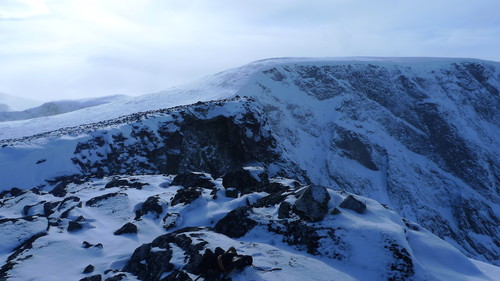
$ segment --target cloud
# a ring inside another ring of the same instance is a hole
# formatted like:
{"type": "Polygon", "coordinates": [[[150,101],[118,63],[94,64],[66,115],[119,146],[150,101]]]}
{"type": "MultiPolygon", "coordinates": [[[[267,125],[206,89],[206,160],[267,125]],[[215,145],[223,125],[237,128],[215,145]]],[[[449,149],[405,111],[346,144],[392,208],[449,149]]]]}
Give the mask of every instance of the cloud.
{"type": "Polygon", "coordinates": [[[161,90],[174,85],[191,81],[205,75],[260,59],[271,57],[296,56],[454,56],[500,60],[497,48],[500,44],[500,18],[495,14],[500,8],[498,0],[459,1],[443,0],[402,1],[398,0],[311,0],[307,1],[265,0],[244,1],[218,0],[209,1],[199,0],[22,0],[2,0],[0,4],[0,19],[16,19],[2,21],[0,28],[0,91],[20,96],[41,95],[46,99],[115,94],[141,94],[161,90]]]}
{"type": "Polygon", "coordinates": [[[49,10],[43,0],[4,0],[0,2],[0,20],[9,20],[24,19],[37,16],[49,14],[49,10]]]}

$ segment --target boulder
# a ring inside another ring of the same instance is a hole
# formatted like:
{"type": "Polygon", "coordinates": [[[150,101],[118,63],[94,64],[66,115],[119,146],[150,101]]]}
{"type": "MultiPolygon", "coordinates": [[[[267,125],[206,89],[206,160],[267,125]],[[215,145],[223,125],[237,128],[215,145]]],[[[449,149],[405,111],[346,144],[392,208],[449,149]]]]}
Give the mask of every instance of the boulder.
{"type": "Polygon", "coordinates": [[[366,208],[366,204],[356,199],[354,196],[350,195],[348,196],[347,196],[339,206],[339,207],[352,210],[360,214],[364,212],[366,208]]]}
{"type": "Polygon", "coordinates": [[[300,192],[299,196],[293,206],[293,210],[299,215],[301,219],[311,222],[316,222],[322,220],[328,212],[328,204],[330,197],[325,187],[317,185],[310,185],[300,192]]]}
{"type": "Polygon", "coordinates": [[[266,172],[262,169],[239,168],[228,171],[223,177],[222,185],[226,188],[234,188],[244,194],[250,193],[256,191],[261,191],[264,184],[268,184],[268,177],[266,172]]]}
{"type": "Polygon", "coordinates": [[[94,270],[94,266],[90,264],[88,266],[87,265],[83,271],[83,273],[88,274],[88,273],[92,273],[94,270]]]}
{"type": "Polygon", "coordinates": [[[181,173],[177,175],[176,175],[171,184],[172,186],[195,187],[212,188],[216,185],[210,180],[212,180],[211,178],[202,173],[186,172],[188,173],[181,173]]]}
{"type": "Polygon", "coordinates": [[[127,223],[113,233],[114,235],[129,234],[136,234],[138,230],[136,225],[132,223],[128,222],[127,223]]]}
{"type": "Polygon", "coordinates": [[[79,223],[75,221],[69,221],[69,223],[67,229],[68,232],[72,232],[80,230],[84,227],[79,223]]]}
{"type": "Polygon", "coordinates": [[[161,202],[160,204],[160,200],[159,196],[151,196],[146,199],[146,201],[142,204],[140,209],[136,211],[136,217],[135,219],[137,220],[144,215],[150,212],[155,214],[155,215],[157,219],[162,212],[163,212],[163,208],[161,202]]]}
{"type": "Polygon", "coordinates": [[[235,209],[230,212],[224,217],[220,220],[219,220],[215,226],[215,231],[217,232],[233,238],[238,238],[243,236],[247,233],[254,227],[257,225],[257,222],[247,217],[250,210],[249,207],[244,206],[235,209]]]}
{"type": "Polygon", "coordinates": [[[174,206],[181,203],[188,205],[201,196],[201,191],[199,188],[193,187],[189,187],[187,188],[179,189],[174,197],[171,202],[171,205],[174,206]]]}

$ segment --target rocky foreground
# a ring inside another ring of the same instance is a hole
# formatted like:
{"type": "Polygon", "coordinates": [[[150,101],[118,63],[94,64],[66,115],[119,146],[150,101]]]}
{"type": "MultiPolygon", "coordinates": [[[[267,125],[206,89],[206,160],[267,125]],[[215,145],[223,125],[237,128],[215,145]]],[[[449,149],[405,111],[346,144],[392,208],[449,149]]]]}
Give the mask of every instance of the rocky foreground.
{"type": "Polygon", "coordinates": [[[261,272],[249,267],[240,272],[233,272],[223,280],[488,280],[499,269],[467,258],[456,249],[417,224],[401,217],[391,209],[375,201],[342,191],[334,191],[318,185],[303,185],[296,180],[281,178],[269,178],[263,167],[246,167],[231,171],[222,178],[214,179],[207,173],[185,173],[174,176],[156,175],[129,176],[125,175],[68,184],[51,193],[41,191],[13,189],[2,193],[0,201],[0,233],[3,242],[0,253],[4,263],[0,270],[0,280],[194,280],[200,272],[197,266],[205,249],[236,247],[239,253],[253,256],[254,264],[262,268],[282,268],[278,271],[261,272]]]}

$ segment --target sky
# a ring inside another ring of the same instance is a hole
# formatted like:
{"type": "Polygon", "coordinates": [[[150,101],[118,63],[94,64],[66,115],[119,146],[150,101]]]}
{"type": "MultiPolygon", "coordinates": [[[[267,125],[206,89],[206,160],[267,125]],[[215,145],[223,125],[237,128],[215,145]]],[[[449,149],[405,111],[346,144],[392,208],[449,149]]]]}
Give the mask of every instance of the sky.
{"type": "Polygon", "coordinates": [[[466,57],[500,61],[500,0],[249,0],[0,0],[0,93],[44,101],[62,99],[74,99],[118,94],[139,95],[160,91],[176,85],[183,84],[226,69],[236,67],[261,59],[276,57],[413,56],[466,57]]]}

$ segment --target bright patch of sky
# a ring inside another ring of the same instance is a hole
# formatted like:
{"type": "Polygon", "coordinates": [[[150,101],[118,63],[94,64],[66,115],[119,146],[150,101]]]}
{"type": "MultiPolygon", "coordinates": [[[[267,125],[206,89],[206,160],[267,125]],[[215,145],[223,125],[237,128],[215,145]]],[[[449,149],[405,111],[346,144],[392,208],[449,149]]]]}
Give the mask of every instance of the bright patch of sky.
{"type": "Polygon", "coordinates": [[[500,61],[500,16],[500,0],[459,1],[447,0],[420,1],[398,0],[310,0],[306,1],[264,0],[241,1],[219,0],[208,1],[190,0],[1,0],[0,8],[0,91],[7,94],[44,100],[81,98],[117,94],[136,95],[159,91],[172,86],[192,81],[209,74],[264,58],[274,57],[413,56],[469,57],[500,61]]]}

